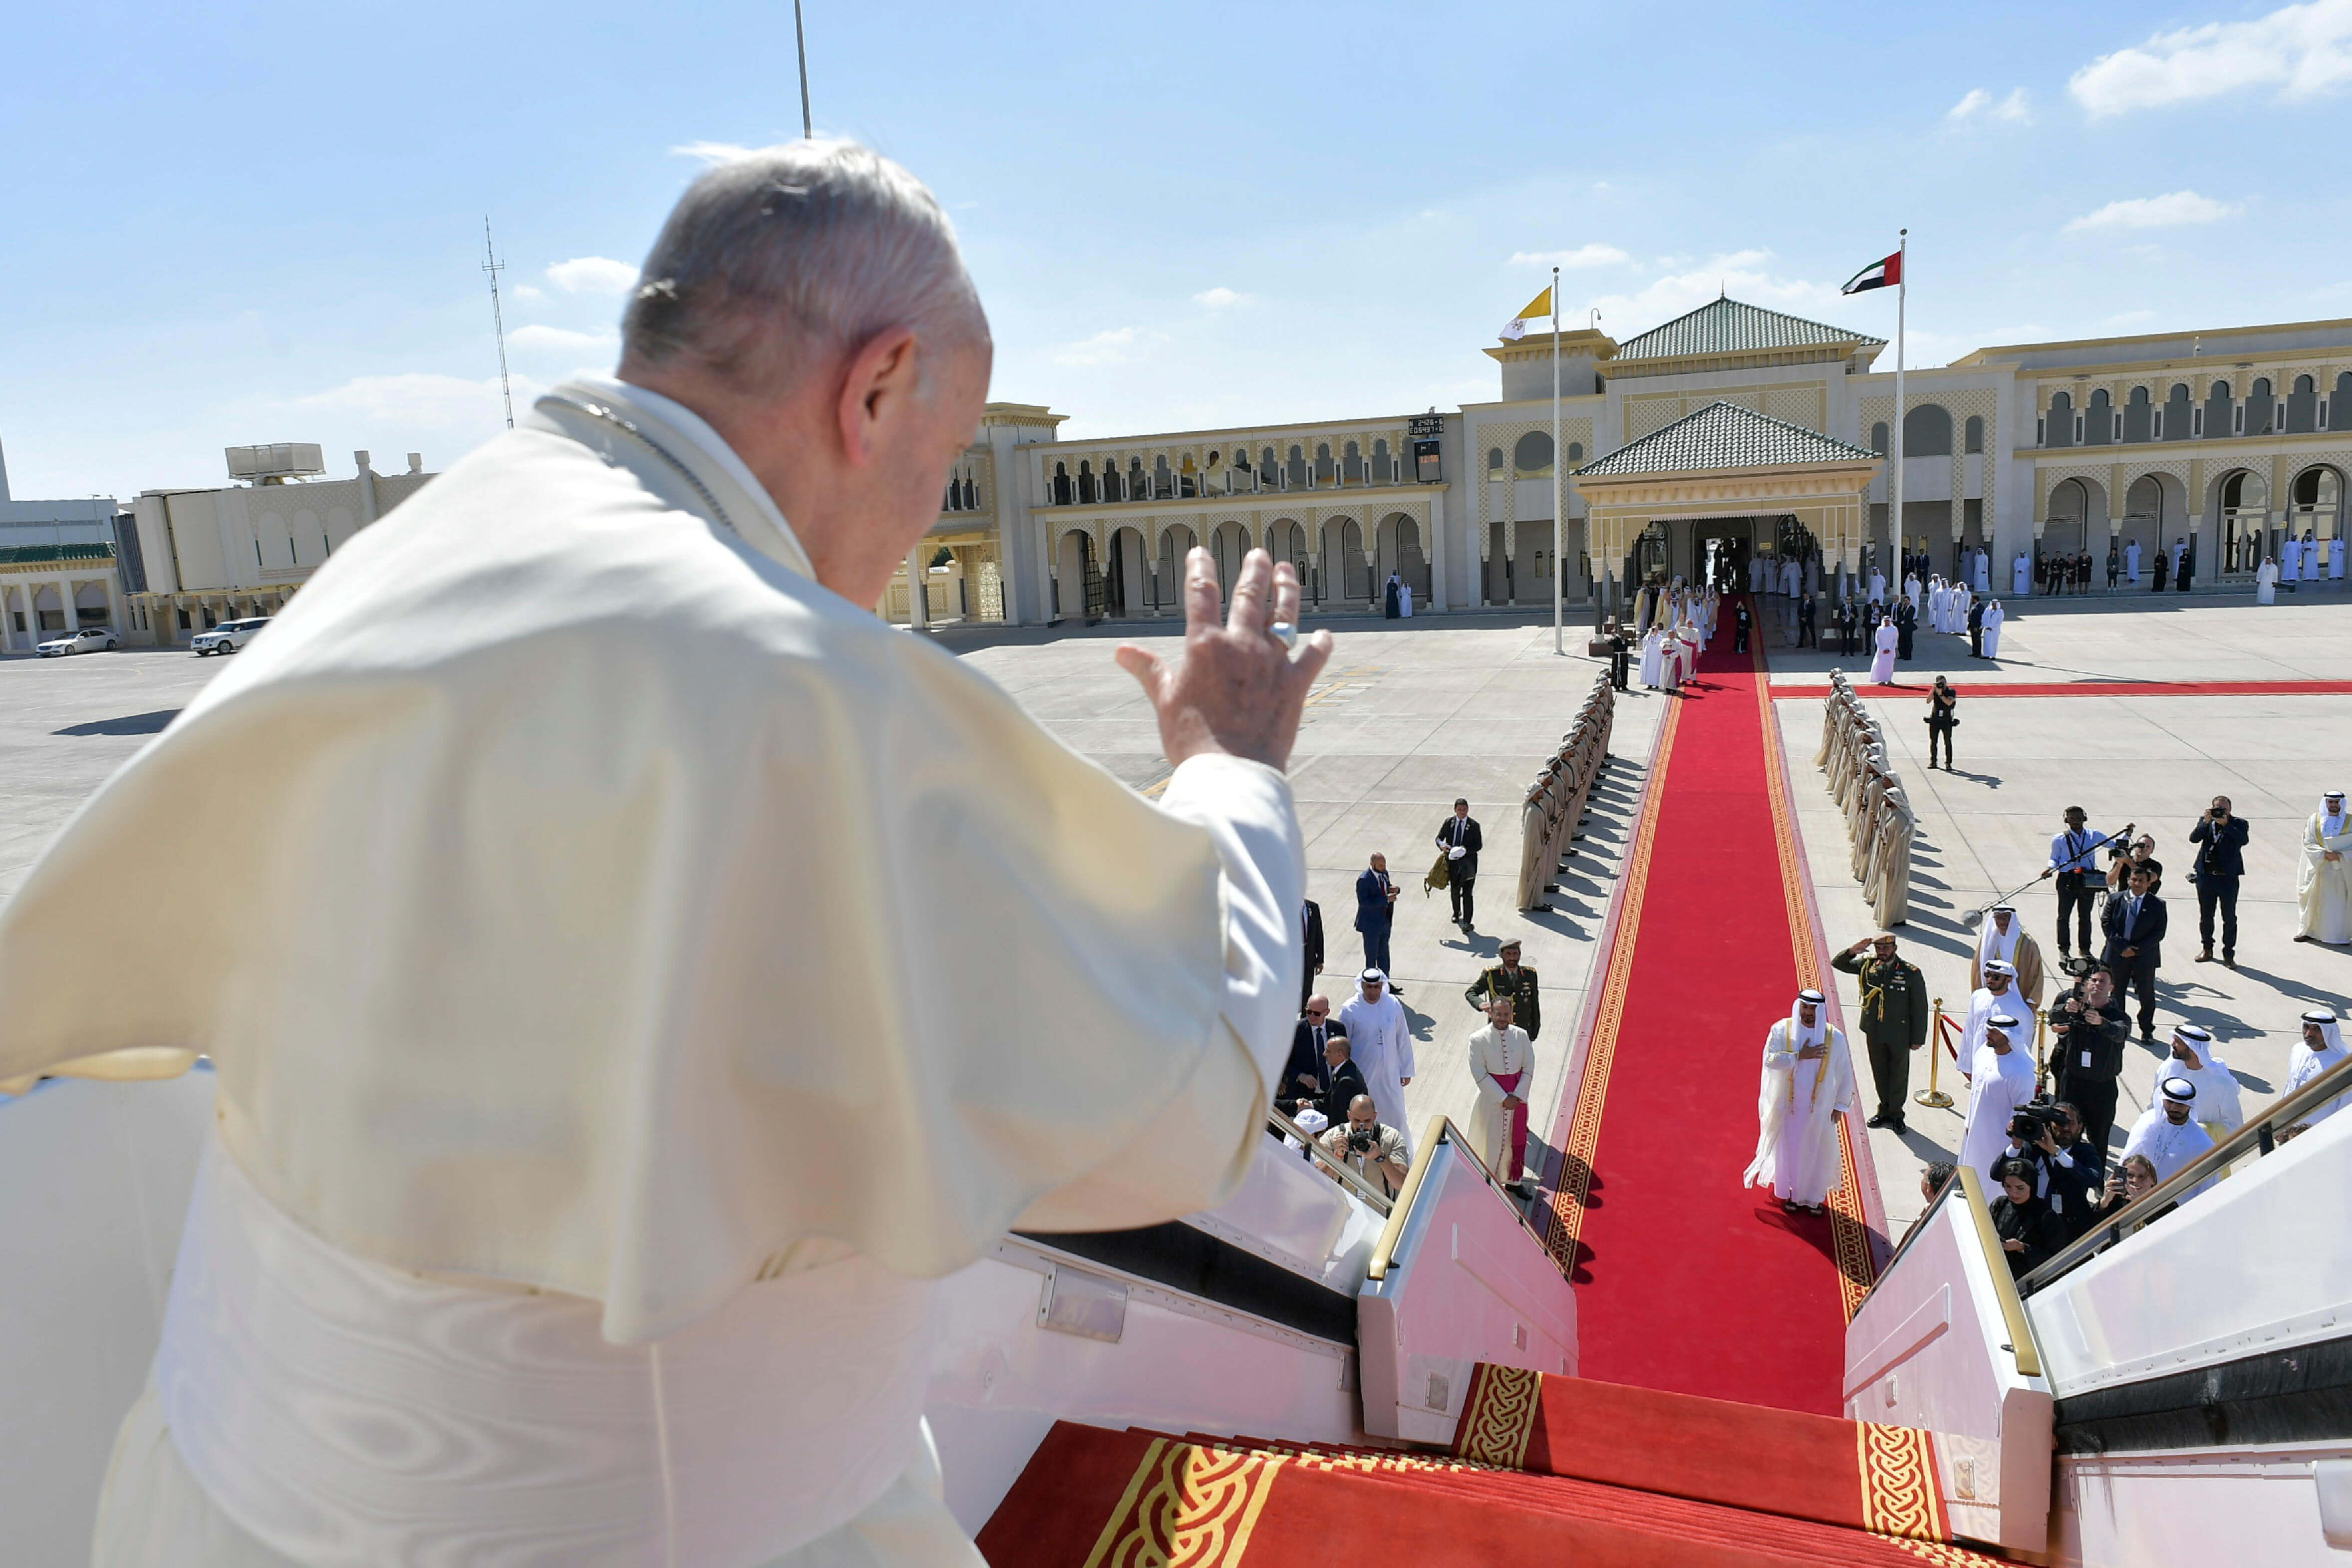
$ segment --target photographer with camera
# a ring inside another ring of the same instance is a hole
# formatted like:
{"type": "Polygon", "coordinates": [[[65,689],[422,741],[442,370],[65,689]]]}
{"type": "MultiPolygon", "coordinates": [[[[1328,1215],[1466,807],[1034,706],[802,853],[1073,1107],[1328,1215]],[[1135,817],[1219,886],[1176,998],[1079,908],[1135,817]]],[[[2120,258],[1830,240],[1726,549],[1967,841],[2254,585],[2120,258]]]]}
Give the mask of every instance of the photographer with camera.
{"type": "Polygon", "coordinates": [[[2189,835],[2189,842],[2198,847],[2190,878],[2198,895],[2201,950],[2195,962],[2213,962],[2215,914],[2218,906],[2221,915],[2221,962],[2232,969],[2238,931],[2237,901],[2243,868],[2242,853],[2251,833],[2246,820],[2233,816],[2230,798],[2217,795],[2189,835]]]}
{"type": "Polygon", "coordinates": [[[2101,967],[2091,972],[2054,1005],[2046,1016],[2051,1036],[2050,1061],[2053,1091],[2078,1108],[2084,1139],[2104,1163],[2117,1098],[2117,1085],[2130,1036],[2127,1012],[2116,995],[2113,973],[2101,967]]]}
{"type": "Polygon", "coordinates": [[[1350,1167],[1371,1187],[1391,1199],[1402,1187],[1409,1172],[1402,1138],[1396,1129],[1379,1121],[1371,1097],[1359,1094],[1348,1107],[1347,1120],[1332,1127],[1323,1136],[1324,1148],[1350,1167]]]}

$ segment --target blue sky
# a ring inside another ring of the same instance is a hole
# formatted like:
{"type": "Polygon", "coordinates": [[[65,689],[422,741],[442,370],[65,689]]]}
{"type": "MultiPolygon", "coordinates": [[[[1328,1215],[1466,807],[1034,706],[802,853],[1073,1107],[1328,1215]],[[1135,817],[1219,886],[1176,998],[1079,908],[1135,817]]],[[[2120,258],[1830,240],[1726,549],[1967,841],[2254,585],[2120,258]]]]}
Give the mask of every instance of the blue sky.
{"type": "MultiPolygon", "coordinates": [[[[1932,364],[1986,342],[2352,314],[2352,216],[2344,173],[2352,124],[2352,0],[2132,12],[2112,6],[1662,5],[857,5],[808,3],[817,126],[872,142],[926,177],[956,217],[998,338],[994,397],[1053,405],[1078,435],[1419,410],[1495,395],[1485,344],[1566,254],[1565,301],[1627,337],[1717,292],[1893,336],[1892,294],[1838,298],[1837,284],[1912,229],[1911,358],[1932,364]]],[[[318,440],[339,473],[361,447],[391,469],[412,449],[440,468],[501,426],[480,238],[488,214],[509,268],[508,330],[519,399],[579,367],[609,368],[621,287],[705,147],[783,140],[800,128],[789,4],[149,5],[13,7],[9,90],[0,96],[0,437],[19,499],[221,482],[223,445],[318,440]]]]}

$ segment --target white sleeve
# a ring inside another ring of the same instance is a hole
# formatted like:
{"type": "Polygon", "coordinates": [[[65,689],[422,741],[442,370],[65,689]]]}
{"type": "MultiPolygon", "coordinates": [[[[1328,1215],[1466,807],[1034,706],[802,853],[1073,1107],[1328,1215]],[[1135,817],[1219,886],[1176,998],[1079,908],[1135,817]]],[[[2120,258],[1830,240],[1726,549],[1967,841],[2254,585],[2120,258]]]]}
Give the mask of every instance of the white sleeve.
{"type": "Polygon", "coordinates": [[[1174,770],[1160,801],[1161,809],[1209,830],[1223,865],[1221,882],[1226,947],[1223,1017],[1257,1067],[1270,1092],[1288,1056],[1303,958],[1297,937],[1297,914],[1306,893],[1303,843],[1289,784],[1282,773],[1264,764],[1214,752],[1193,757],[1174,770]]]}

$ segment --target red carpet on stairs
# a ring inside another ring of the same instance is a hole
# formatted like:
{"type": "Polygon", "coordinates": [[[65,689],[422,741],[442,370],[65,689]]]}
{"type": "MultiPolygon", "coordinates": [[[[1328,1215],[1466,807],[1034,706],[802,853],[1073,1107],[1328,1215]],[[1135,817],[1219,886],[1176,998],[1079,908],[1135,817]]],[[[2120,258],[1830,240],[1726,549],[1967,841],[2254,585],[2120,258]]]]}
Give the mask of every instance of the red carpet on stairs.
{"type": "MultiPolygon", "coordinates": [[[[992,1568],[1272,1568],[1370,1557],[1415,1567],[1530,1563],[1641,1568],[1916,1568],[1922,1561],[1955,1568],[1991,1568],[1998,1562],[1965,1549],[1600,1484],[1391,1452],[1177,1438],[1139,1431],[1117,1432],[1057,1422],[977,1540],[992,1568]]],[[[1753,1462],[1769,1469],[1775,1456],[1759,1452],[1753,1462]]]]}
{"type": "Polygon", "coordinates": [[[1740,1185],[1755,1148],[1762,1041],[1801,986],[1820,984],[1822,971],[1759,654],[1731,653],[1731,605],[1725,604],[1718,634],[1679,698],[1668,695],[1643,809],[1623,859],[1617,912],[1581,1054],[1551,1136],[1549,1245],[1573,1269],[1579,1307],[1580,1373],[1590,1378],[1830,1415],[1840,1414],[1844,1323],[1870,1277],[1872,1256],[1849,1119],[1844,1176],[1827,1216],[1786,1215],[1768,1191],[1740,1185]]]}

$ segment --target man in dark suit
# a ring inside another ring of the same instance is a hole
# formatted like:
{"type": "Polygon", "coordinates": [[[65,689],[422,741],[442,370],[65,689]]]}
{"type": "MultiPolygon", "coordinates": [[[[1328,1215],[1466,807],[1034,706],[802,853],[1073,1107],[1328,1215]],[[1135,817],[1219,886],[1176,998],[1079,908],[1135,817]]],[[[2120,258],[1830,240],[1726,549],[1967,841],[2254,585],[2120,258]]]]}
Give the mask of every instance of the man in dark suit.
{"type": "Polygon", "coordinates": [[[1357,910],[1353,926],[1362,937],[1365,967],[1389,973],[1390,938],[1393,919],[1393,904],[1399,890],[1389,877],[1384,856],[1375,853],[1370,857],[1369,868],[1356,881],[1357,910]]]}
{"type": "Polygon", "coordinates": [[[1301,979],[1303,1012],[1310,999],[1315,977],[1321,973],[1325,961],[1325,934],[1319,904],[1311,900],[1304,900],[1302,910],[1303,961],[1301,979]]]}
{"type": "Polygon", "coordinates": [[[1917,618],[1917,614],[1909,598],[1906,596],[1898,599],[1893,616],[1898,631],[1897,660],[1909,661],[1913,657],[1913,647],[1917,618]]]}
{"type": "Polygon", "coordinates": [[[1454,923],[1465,934],[1472,931],[1474,919],[1474,889],[1483,837],[1480,825],[1470,816],[1467,799],[1456,798],[1452,815],[1444,820],[1435,837],[1435,843],[1449,858],[1448,888],[1454,923]]]}
{"type": "Polygon", "coordinates": [[[1319,1106],[1330,1093],[1331,1072],[1326,1055],[1326,1046],[1330,1037],[1345,1038],[1345,1029],[1330,1018],[1330,1005],[1327,996],[1317,994],[1309,997],[1295,1029],[1293,1044],[1274,1098],[1278,1106],[1289,1113],[1302,1098],[1319,1106]]]}
{"type": "Polygon", "coordinates": [[[1369,1097],[1370,1092],[1360,1068],[1351,1058],[1351,1048],[1347,1036],[1334,1027],[1328,1036],[1325,1049],[1329,1086],[1318,1108],[1332,1125],[1346,1121],[1349,1106],[1357,1097],[1369,1097]]]}
{"type": "Polygon", "coordinates": [[[1968,615],[1968,631],[1971,650],[1970,658],[1982,658],[1982,620],[1988,602],[1987,597],[1979,596],[1972,600],[1968,615]]]}
{"type": "Polygon", "coordinates": [[[1812,595],[1807,595],[1800,600],[1798,622],[1799,629],[1798,647],[1819,647],[1817,629],[1818,610],[1816,601],[1812,595]]]}
{"type": "Polygon", "coordinates": [[[2238,924],[2236,906],[2243,870],[2242,852],[2251,835],[2247,822],[2233,816],[2229,797],[2217,796],[2189,836],[2189,842],[2198,847],[2192,877],[2199,901],[2200,952],[2195,962],[2211,962],[2214,957],[2215,910],[2221,911],[2223,963],[2233,969],[2238,924]]]}
{"type": "Polygon", "coordinates": [[[2154,1042],[2155,983],[2168,918],[2165,902],[2156,891],[2158,875],[2146,862],[2134,867],[2129,877],[2129,891],[2121,898],[2111,897],[2103,921],[2106,939],[2102,962],[2116,977],[2118,990],[2129,990],[2138,997],[2141,1040],[2154,1042]]]}

